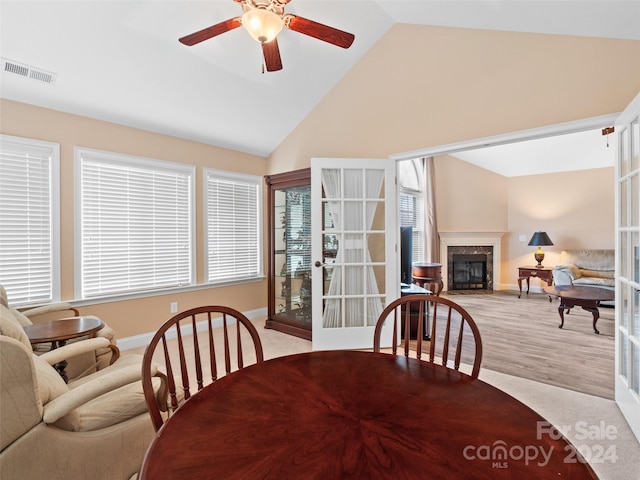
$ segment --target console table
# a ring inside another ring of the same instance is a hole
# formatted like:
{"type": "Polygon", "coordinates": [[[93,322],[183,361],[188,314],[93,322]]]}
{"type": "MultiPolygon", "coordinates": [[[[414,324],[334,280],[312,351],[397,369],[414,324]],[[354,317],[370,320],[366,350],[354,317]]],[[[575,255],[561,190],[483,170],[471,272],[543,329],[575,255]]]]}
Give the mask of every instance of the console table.
{"type": "MultiPolygon", "coordinates": [[[[518,298],[520,298],[522,293],[522,281],[526,280],[527,289],[526,291],[527,295],[529,294],[530,282],[530,278],[539,278],[547,283],[547,287],[553,284],[552,268],[532,266],[524,266],[519,268],[518,280],[519,292],[518,298]]],[[[551,302],[551,297],[548,298],[551,302]]]]}

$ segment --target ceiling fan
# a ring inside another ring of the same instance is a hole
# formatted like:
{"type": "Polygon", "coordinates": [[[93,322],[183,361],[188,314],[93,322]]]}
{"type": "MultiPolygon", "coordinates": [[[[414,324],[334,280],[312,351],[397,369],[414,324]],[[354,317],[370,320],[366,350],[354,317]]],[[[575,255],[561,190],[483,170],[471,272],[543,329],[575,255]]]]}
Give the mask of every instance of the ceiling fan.
{"type": "Polygon", "coordinates": [[[292,0],[233,0],[241,5],[244,12],[242,16],[235,17],[180,38],[180,42],[188,46],[192,46],[216,36],[239,27],[244,26],[253,38],[262,44],[263,55],[267,71],[276,71],[282,69],[282,63],[276,36],[284,27],[343,48],[349,48],[355,39],[354,35],[320,23],[291,14],[284,14],[284,7],[292,0]]]}

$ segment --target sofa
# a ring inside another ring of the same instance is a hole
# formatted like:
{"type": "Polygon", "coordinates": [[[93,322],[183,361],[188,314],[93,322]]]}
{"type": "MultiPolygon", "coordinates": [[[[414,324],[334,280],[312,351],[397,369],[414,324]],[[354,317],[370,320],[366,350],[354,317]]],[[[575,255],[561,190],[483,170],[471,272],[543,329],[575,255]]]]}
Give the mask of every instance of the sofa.
{"type": "Polygon", "coordinates": [[[580,250],[565,250],[561,252],[559,264],[554,267],[552,272],[555,285],[592,286],[615,290],[615,253],[614,249],[582,249],[580,250]]]}
{"type": "MultiPolygon", "coordinates": [[[[87,349],[105,348],[110,342],[101,337],[71,343],[40,355],[33,353],[28,337],[10,309],[0,304],[0,474],[3,479],[100,480],[128,480],[138,471],[146,450],[153,439],[155,432],[147,409],[141,382],[142,355],[129,355],[122,357],[106,368],[66,384],[52,365],[87,349]]],[[[154,377],[154,387],[161,393],[161,376],[154,377]]]]}

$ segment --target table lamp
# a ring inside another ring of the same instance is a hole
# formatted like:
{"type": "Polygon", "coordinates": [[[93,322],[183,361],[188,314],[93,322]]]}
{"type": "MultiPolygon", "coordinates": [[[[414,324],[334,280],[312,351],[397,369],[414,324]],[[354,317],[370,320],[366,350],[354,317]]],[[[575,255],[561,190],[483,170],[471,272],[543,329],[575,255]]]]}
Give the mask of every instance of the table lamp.
{"type": "Polygon", "coordinates": [[[535,266],[538,268],[543,268],[542,263],[545,255],[540,246],[548,246],[553,245],[553,243],[546,232],[539,231],[534,233],[531,239],[528,244],[530,246],[537,246],[538,248],[534,254],[534,258],[539,263],[535,266]]]}

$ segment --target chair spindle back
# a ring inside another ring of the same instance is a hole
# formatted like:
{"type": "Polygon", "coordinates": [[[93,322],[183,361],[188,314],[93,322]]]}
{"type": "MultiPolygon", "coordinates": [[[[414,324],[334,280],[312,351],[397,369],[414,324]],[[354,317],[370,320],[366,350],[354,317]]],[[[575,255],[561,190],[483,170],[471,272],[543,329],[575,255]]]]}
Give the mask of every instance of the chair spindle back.
{"type": "Polygon", "coordinates": [[[237,310],[224,306],[203,306],[184,311],[171,318],[159,328],[144,353],[143,366],[143,384],[146,402],[156,431],[160,428],[164,421],[195,393],[222,376],[244,367],[247,352],[243,352],[243,342],[252,342],[255,355],[246,361],[263,362],[263,349],[257,330],[247,317],[237,310]],[[151,387],[151,378],[150,373],[152,364],[158,364],[158,369],[166,375],[166,395],[160,396],[167,401],[158,402],[156,395],[151,387]]]}

